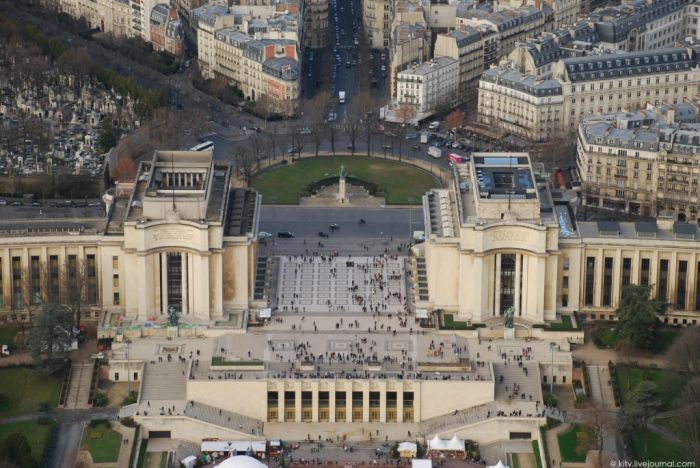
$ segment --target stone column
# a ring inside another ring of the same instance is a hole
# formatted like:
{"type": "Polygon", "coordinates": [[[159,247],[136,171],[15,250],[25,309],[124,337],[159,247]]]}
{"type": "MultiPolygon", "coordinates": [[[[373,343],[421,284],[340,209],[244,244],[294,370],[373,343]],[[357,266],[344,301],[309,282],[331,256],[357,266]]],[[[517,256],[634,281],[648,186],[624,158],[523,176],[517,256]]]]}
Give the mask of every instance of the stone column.
{"type": "Polygon", "coordinates": [[[295,394],[295,422],[302,422],[302,401],[301,382],[295,382],[295,386],[294,390],[295,394]]]}
{"type": "Polygon", "coordinates": [[[319,422],[319,397],[318,382],[315,382],[314,388],[312,388],[312,422],[319,422]]]}
{"type": "MultiPolygon", "coordinates": [[[[346,389],[346,422],[350,423],[351,421],[352,423],[352,390],[348,391],[346,389]]],[[[349,385],[352,389],[352,385],[349,381],[349,385]]]]}
{"type": "Polygon", "coordinates": [[[397,422],[402,424],[403,420],[403,382],[399,382],[399,388],[397,388],[397,422]]]}
{"type": "Polygon", "coordinates": [[[363,384],[362,394],[363,400],[363,413],[362,422],[369,422],[369,381],[365,381],[363,384]]]}
{"type": "Polygon", "coordinates": [[[521,290],[521,283],[522,275],[521,271],[522,265],[522,254],[516,254],[515,271],[515,316],[522,317],[521,302],[520,298],[521,290]]]}
{"type": "Polygon", "coordinates": [[[284,388],[280,389],[282,390],[278,390],[278,422],[284,422],[285,404],[285,395],[284,388]]]}
{"type": "Polygon", "coordinates": [[[387,392],[386,383],[385,381],[383,387],[380,392],[380,423],[386,423],[387,419],[386,412],[387,414],[387,392]]]}
{"type": "Polygon", "coordinates": [[[216,252],[212,254],[210,262],[210,276],[212,280],[211,284],[210,303],[211,317],[223,317],[223,307],[222,302],[223,296],[222,285],[223,279],[222,256],[222,252],[216,252]]]}
{"type": "Polygon", "coordinates": [[[495,276],[494,299],[494,309],[493,316],[500,316],[501,312],[500,307],[500,301],[501,279],[501,253],[495,255],[495,276]]]}

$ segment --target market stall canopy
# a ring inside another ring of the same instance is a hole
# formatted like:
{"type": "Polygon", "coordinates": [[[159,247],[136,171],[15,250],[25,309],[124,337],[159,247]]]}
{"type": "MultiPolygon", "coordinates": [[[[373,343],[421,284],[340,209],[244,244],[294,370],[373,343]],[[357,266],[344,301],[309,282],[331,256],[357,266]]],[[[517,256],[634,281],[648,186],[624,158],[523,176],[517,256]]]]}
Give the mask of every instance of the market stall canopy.
{"type": "Polygon", "coordinates": [[[455,434],[451,440],[447,442],[447,450],[460,451],[464,451],[465,449],[465,441],[461,439],[459,439],[455,434]]]}
{"type": "Polygon", "coordinates": [[[428,459],[414,459],[410,462],[412,463],[412,468],[432,468],[432,461],[428,459]]]}
{"type": "Polygon", "coordinates": [[[201,452],[245,452],[250,451],[259,453],[260,452],[266,452],[266,441],[203,441],[201,444],[201,452]]]}
{"type": "Polygon", "coordinates": [[[429,317],[428,310],[426,309],[416,309],[416,318],[421,319],[426,319],[429,317]]]}

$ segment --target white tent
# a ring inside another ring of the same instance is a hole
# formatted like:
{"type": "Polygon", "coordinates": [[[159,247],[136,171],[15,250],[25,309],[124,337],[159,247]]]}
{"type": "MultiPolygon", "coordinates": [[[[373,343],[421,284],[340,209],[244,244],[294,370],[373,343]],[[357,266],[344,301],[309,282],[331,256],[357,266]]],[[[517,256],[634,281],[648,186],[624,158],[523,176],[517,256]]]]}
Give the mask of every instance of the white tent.
{"type": "Polygon", "coordinates": [[[403,442],[398,445],[398,451],[401,457],[408,458],[414,457],[417,453],[417,444],[410,442],[403,442]]]}
{"type": "Polygon", "coordinates": [[[429,315],[427,309],[416,309],[416,318],[421,319],[427,319],[429,315]]]}
{"type": "Polygon", "coordinates": [[[260,319],[264,319],[271,318],[272,313],[272,309],[270,308],[266,308],[259,311],[258,316],[260,319]]]}
{"type": "Polygon", "coordinates": [[[464,451],[465,449],[465,441],[461,439],[457,438],[456,433],[451,440],[447,442],[446,446],[447,450],[460,451],[464,451]]]}
{"type": "Polygon", "coordinates": [[[414,459],[410,462],[412,463],[412,468],[432,468],[432,461],[428,459],[414,459]]]}
{"type": "Polygon", "coordinates": [[[436,435],[434,438],[429,441],[428,446],[429,450],[446,450],[446,445],[445,441],[441,439],[436,435]]]}
{"type": "Polygon", "coordinates": [[[197,459],[197,457],[191,455],[181,460],[181,462],[185,467],[186,468],[192,468],[196,465],[197,459]]]}
{"type": "Polygon", "coordinates": [[[499,459],[499,462],[495,465],[487,467],[489,468],[509,468],[509,466],[505,465],[499,459]]]}

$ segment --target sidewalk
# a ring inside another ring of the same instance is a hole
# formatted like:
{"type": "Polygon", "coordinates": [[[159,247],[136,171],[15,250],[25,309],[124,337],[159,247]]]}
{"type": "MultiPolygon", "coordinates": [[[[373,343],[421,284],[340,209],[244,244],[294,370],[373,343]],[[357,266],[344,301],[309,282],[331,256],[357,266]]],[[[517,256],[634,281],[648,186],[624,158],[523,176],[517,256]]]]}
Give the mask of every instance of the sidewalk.
{"type": "Polygon", "coordinates": [[[553,429],[545,431],[545,436],[548,452],[549,460],[544,460],[544,466],[548,466],[552,468],[558,467],[562,460],[558,442],[558,435],[570,428],[572,426],[566,422],[553,429]]]}

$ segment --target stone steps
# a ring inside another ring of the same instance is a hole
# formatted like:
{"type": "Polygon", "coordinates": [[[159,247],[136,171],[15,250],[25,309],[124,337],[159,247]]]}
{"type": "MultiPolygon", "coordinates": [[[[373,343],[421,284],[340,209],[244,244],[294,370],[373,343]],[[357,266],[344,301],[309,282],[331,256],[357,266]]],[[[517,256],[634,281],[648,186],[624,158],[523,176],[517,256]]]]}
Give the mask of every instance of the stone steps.
{"type": "Polygon", "coordinates": [[[512,362],[507,364],[501,363],[493,363],[496,393],[495,391],[495,399],[504,401],[509,400],[509,397],[514,400],[521,400],[521,395],[525,395],[525,401],[530,401],[529,395],[532,395],[532,401],[536,401],[541,400],[541,389],[539,381],[539,367],[537,362],[529,361],[525,361],[522,368],[518,366],[517,362],[512,362]],[[513,395],[513,388],[516,383],[519,387],[518,395],[513,395]],[[523,368],[527,368],[529,374],[525,374],[523,368]],[[503,375],[503,382],[499,381],[503,375]]]}
{"type": "Polygon", "coordinates": [[[262,435],[264,428],[264,424],[262,421],[233,412],[220,409],[201,403],[195,401],[193,406],[191,402],[187,402],[184,409],[184,415],[196,419],[216,425],[233,429],[248,434],[262,435]]]}
{"type": "Polygon", "coordinates": [[[186,375],[188,367],[188,363],[172,362],[149,363],[145,364],[140,400],[142,401],[151,400],[184,400],[186,397],[186,375]]]}
{"type": "Polygon", "coordinates": [[[93,376],[94,364],[92,360],[87,360],[72,363],[69,383],[69,387],[65,407],[68,409],[73,409],[90,408],[91,406],[89,399],[93,376]]]}

